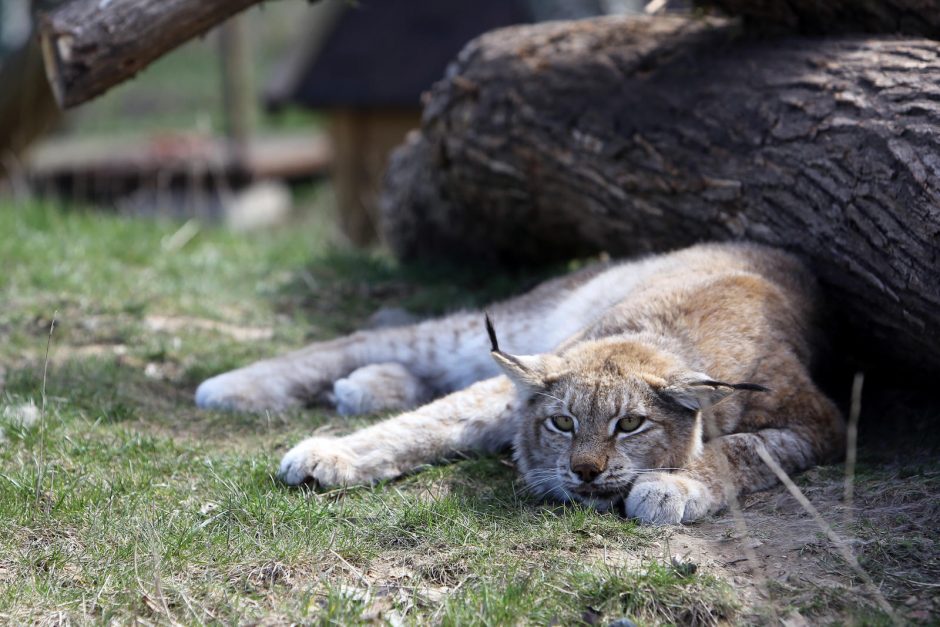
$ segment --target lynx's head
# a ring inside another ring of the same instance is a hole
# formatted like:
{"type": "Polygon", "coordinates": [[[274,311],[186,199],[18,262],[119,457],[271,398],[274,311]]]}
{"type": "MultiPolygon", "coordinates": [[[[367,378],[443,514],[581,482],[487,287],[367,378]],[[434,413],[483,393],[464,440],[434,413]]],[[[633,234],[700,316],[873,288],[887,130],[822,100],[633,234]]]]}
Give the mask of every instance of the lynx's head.
{"type": "Polygon", "coordinates": [[[626,495],[635,479],[642,473],[681,468],[700,453],[703,441],[701,409],[720,400],[734,389],[764,389],[752,384],[725,384],[711,379],[708,375],[690,369],[676,357],[652,343],[616,337],[580,343],[560,355],[513,356],[500,350],[490,324],[493,357],[519,389],[525,404],[514,444],[516,462],[528,487],[539,496],[583,502],[604,510],[626,495]]]}

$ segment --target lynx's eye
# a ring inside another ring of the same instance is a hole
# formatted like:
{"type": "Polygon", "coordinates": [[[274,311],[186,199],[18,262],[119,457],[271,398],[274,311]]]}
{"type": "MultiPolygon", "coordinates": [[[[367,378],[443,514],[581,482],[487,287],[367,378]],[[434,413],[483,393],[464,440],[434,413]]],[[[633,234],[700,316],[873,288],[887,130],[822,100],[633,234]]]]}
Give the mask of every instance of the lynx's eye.
{"type": "Polygon", "coordinates": [[[642,416],[633,415],[635,416],[629,416],[619,419],[616,424],[616,431],[623,433],[627,433],[635,431],[642,425],[645,420],[646,419],[642,416]]]}
{"type": "Polygon", "coordinates": [[[572,417],[564,415],[551,416],[551,424],[558,430],[564,432],[571,432],[574,428],[574,421],[572,417]]]}

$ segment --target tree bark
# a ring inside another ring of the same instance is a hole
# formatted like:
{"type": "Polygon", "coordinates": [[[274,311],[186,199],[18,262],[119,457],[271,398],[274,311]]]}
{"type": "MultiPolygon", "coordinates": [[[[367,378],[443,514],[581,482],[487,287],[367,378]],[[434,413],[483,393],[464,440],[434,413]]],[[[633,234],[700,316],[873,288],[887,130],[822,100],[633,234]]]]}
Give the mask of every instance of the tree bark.
{"type": "Polygon", "coordinates": [[[100,95],[113,86],[133,76],[159,57],[196,36],[203,34],[227,18],[263,0],[72,0],[41,16],[40,33],[47,75],[58,103],[63,108],[72,107],[100,95]]]}
{"type": "Polygon", "coordinates": [[[506,263],[543,262],[603,251],[622,256],[676,248],[700,241],[746,239],[786,248],[807,261],[861,338],[883,353],[936,370],[940,365],[940,44],[929,40],[888,38],[790,39],[759,43],[734,39],[734,25],[717,20],[604,18],[595,20],[517,27],[491,32],[470,43],[429,95],[421,130],[393,155],[383,202],[386,238],[401,258],[442,257],[506,263]]]}
{"type": "Polygon", "coordinates": [[[698,5],[717,7],[730,15],[743,17],[749,28],[756,28],[764,31],[791,32],[796,31],[809,34],[829,33],[872,32],[915,34],[936,38],[940,35],[940,0],[826,0],[822,2],[818,0],[697,0],[698,5]]]}

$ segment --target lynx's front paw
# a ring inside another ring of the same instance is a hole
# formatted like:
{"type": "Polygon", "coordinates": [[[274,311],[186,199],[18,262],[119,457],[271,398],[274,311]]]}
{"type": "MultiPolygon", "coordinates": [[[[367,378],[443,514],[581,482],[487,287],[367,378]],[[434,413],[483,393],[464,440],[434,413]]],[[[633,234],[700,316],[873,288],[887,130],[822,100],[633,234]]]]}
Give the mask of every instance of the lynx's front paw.
{"type": "Polygon", "coordinates": [[[312,480],[322,487],[329,487],[372,483],[381,479],[394,477],[398,475],[397,469],[386,463],[381,463],[381,455],[377,450],[363,455],[358,454],[342,439],[319,437],[314,437],[303,441],[291,449],[282,459],[278,473],[280,479],[290,485],[297,485],[312,480]]]}
{"type": "Polygon", "coordinates": [[[707,486],[698,480],[685,476],[666,473],[656,473],[639,476],[625,502],[625,513],[627,517],[635,518],[645,523],[658,524],[669,524],[688,523],[700,519],[710,511],[713,499],[707,486]]]}

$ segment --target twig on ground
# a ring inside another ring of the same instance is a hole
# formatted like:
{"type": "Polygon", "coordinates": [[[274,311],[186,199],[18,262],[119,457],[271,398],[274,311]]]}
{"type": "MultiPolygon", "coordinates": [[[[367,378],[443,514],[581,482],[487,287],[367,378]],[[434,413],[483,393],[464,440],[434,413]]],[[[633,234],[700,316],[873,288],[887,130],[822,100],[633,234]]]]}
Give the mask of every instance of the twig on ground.
{"type": "Polygon", "coordinates": [[[328,551],[341,561],[351,572],[357,576],[361,583],[362,583],[366,586],[367,590],[371,590],[371,584],[362,572],[351,564],[337,552],[331,548],[328,551]]]}
{"type": "Polygon", "coordinates": [[[855,374],[852,388],[850,412],[847,427],[847,435],[844,490],[844,503],[846,510],[847,521],[851,522],[852,516],[854,493],[854,478],[857,456],[857,446],[858,426],[861,407],[861,398],[864,379],[864,374],[860,372],[855,374]]]}
{"type": "Polygon", "coordinates": [[[157,533],[151,521],[151,533],[153,534],[150,538],[150,543],[151,555],[153,562],[153,589],[160,606],[167,618],[170,624],[177,624],[170,610],[162,584],[161,577],[161,561],[157,545],[157,533]]]}
{"type": "Polygon", "coordinates": [[[834,545],[839,554],[864,583],[880,608],[890,617],[895,624],[900,624],[900,619],[868,574],[862,568],[847,544],[826,521],[779,464],[761,443],[756,449],[758,455],[784,485],[806,512],[810,514],[819,527],[834,545]]]}
{"type": "Polygon", "coordinates": [[[200,232],[200,224],[196,219],[192,218],[188,220],[176,231],[171,235],[162,239],[161,246],[164,252],[169,253],[177,252],[193,239],[200,232]]]}
{"type": "Polygon", "coordinates": [[[541,584],[547,587],[558,592],[569,596],[576,597],[578,596],[577,593],[567,590],[565,590],[548,582],[544,582],[541,584]]]}
{"type": "MultiPolygon", "coordinates": [[[[717,457],[721,466],[718,470],[722,478],[722,487],[738,534],[745,557],[752,567],[759,580],[760,586],[772,597],[773,593],[771,588],[767,585],[767,578],[764,566],[753,549],[754,544],[746,523],[737,495],[737,488],[734,484],[731,471],[727,459],[720,453],[717,457]]],[[[707,402],[700,412],[709,440],[714,441],[722,435],[712,419],[711,407],[707,402]]],[[[772,602],[770,606],[776,623],[776,605],[772,602]]]]}
{"type": "Polygon", "coordinates": [[[55,310],[51,321],[45,350],[45,354],[41,387],[41,395],[39,429],[39,452],[37,464],[37,475],[35,489],[35,505],[38,506],[42,491],[42,486],[44,477],[45,463],[44,459],[45,439],[46,394],[46,388],[49,358],[51,343],[57,317],[57,310],[55,310]]]}
{"type": "Polygon", "coordinates": [[[940,588],[940,583],[936,583],[919,581],[910,579],[904,576],[893,573],[885,573],[891,576],[914,585],[927,587],[932,588],[940,588]]]}

